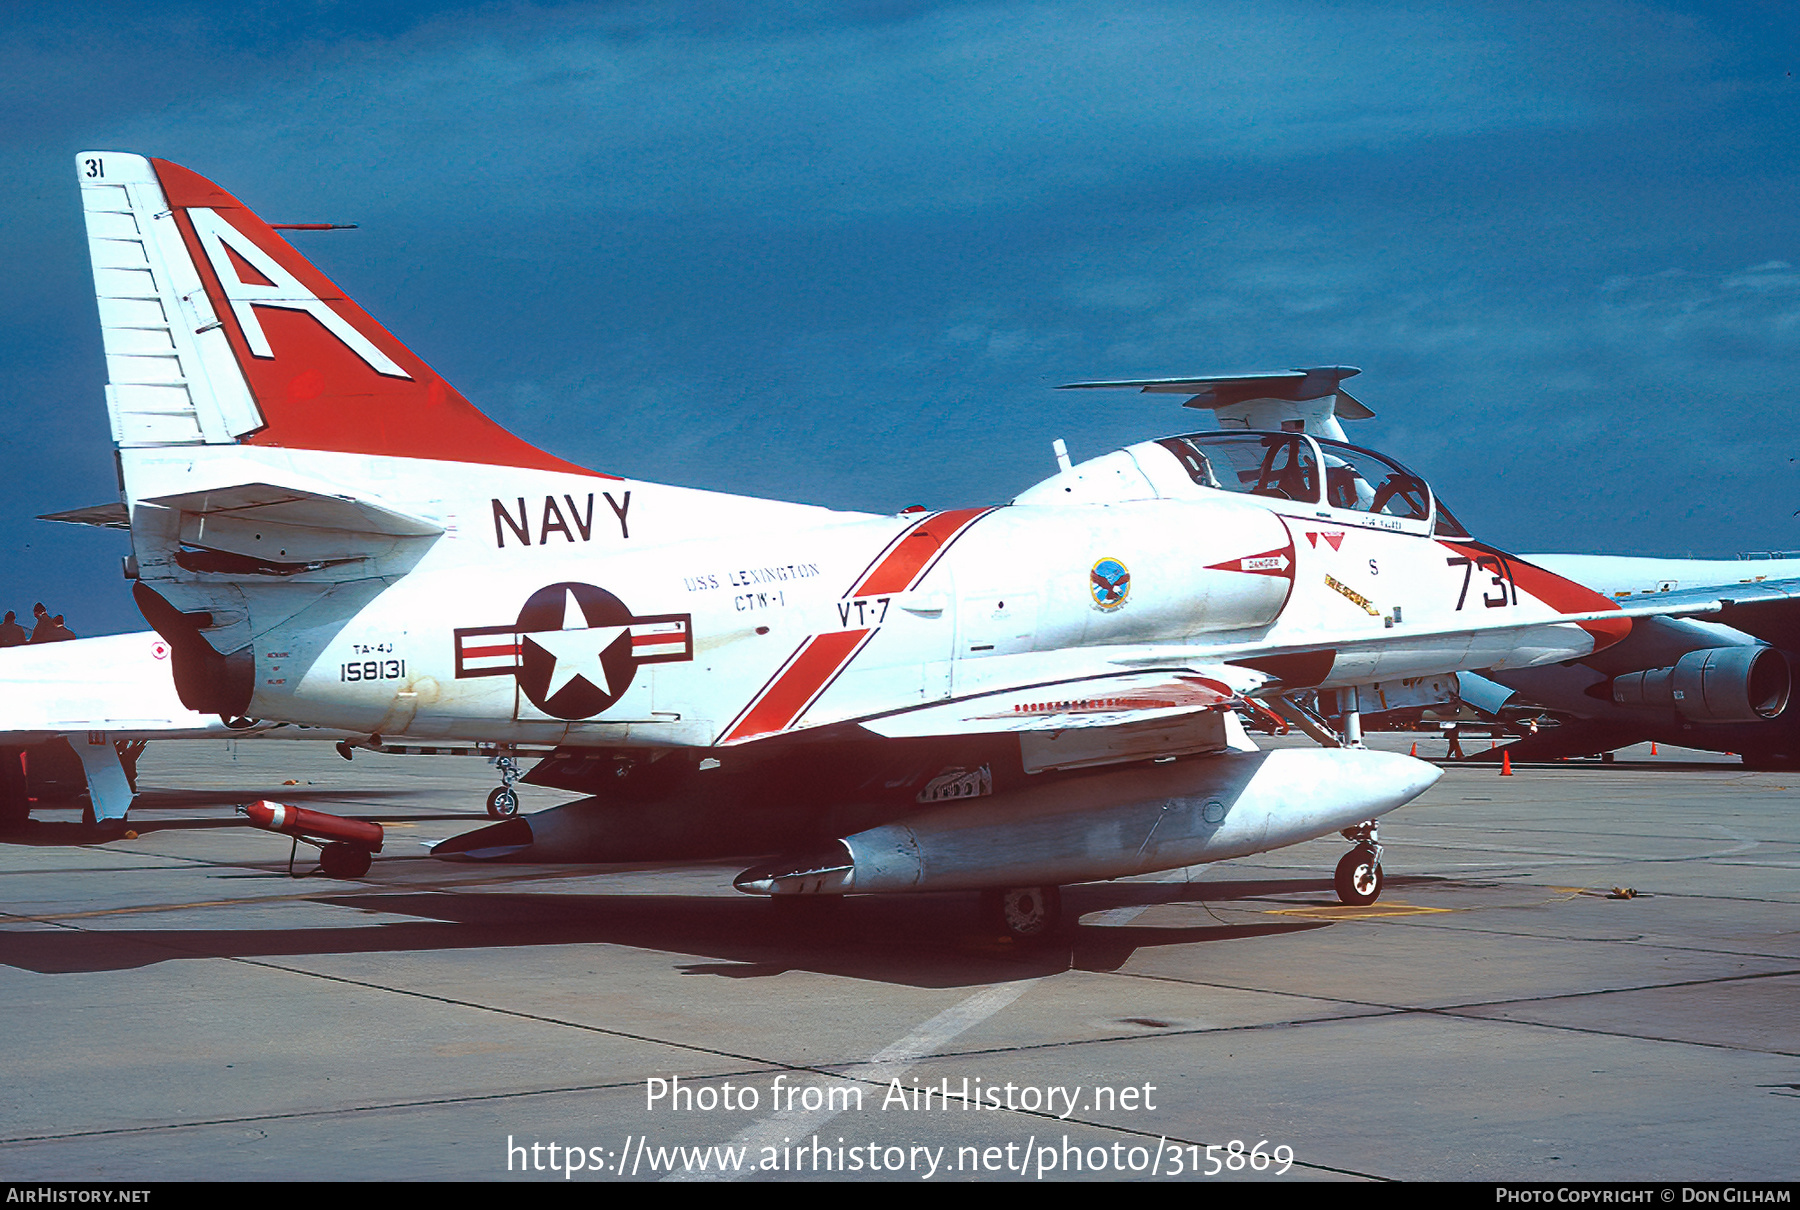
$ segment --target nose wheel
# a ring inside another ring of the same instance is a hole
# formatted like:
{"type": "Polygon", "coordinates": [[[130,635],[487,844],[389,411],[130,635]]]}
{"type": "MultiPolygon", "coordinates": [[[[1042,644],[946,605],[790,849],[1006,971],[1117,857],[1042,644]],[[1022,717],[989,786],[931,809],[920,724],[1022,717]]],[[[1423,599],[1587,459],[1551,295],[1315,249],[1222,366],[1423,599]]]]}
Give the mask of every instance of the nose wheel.
{"type": "Polygon", "coordinates": [[[517,765],[509,755],[501,755],[494,758],[494,763],[501,776],[503,784],[490,792],[486,800],[486,809],[490,817],[497,819],[509,818],[517,814],[519,807],[518,795],[513,787],[519,776],[517,765]]]}
{"type": "Polygon", "coordinates": [[[1375,823],[1371,822],[1344,831],[1342,835],[1355,843],[1355,847],[1341,859],[1336,868],[1334,882],[1336,894],[1344,905],[1362,906],[1374,903],[1378,898],[1385,883],[1380,858],[1382,852],[1375,823]]]}

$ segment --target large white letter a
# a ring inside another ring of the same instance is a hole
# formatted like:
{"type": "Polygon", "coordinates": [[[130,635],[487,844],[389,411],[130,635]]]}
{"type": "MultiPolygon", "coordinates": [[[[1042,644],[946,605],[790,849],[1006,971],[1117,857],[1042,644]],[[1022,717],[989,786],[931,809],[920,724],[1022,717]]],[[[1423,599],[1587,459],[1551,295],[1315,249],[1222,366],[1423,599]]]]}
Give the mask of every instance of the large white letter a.
{"type": "Polygon", "coordinates": [[[410,376],[334,310],[316,296],[245,235],[208,208],[190,208],[186,210],[254,357],[270,359],[275,356],[253,308],[259,306],[305,311],[380,375],[411,380],[410,376]],[[272,285],[245,283],[225,251],[227,245],[272,285]]]}

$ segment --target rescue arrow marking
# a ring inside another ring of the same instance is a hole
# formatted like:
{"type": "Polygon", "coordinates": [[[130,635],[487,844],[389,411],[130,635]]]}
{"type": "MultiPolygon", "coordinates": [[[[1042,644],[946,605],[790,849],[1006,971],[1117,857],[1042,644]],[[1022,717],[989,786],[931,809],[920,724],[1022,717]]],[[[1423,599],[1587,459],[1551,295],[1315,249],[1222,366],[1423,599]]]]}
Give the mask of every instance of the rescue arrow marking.
{"type": "Polygon", "coordinates": [[[1371,616],[1379,616],[1379,610],[1364,596],[1338,581],[1330,575],[1325,575],[1325,581],[1326,585],[1362,608],[1371,616]]]}

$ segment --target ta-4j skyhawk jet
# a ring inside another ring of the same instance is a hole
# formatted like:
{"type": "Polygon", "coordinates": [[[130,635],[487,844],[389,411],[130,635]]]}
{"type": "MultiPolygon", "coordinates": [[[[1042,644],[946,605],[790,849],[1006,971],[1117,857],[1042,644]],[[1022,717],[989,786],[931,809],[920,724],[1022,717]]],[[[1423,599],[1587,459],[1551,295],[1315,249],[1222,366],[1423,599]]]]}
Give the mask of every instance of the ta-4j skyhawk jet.
{"type": "MultiPolygon", "coordinates": [[[[1285,428],[1172,436],[1071,465],[1002,506],[872,515],[682,489],[584,469],[530,446],[480,413],[237,199],[187,168],[126,153],[84,152],[77,160],[108,367],[106,394],[132,539],[135,601],[168,645],[181,700],[194,710],[394,737],[558,746],[531,779],[591,792],[590,798],[439,843],[440,856],[605,862],[749,852],[767,857],[737,879],[740,890],[779,897],[957,889],[990,890],[1009,929],[1026,935],[1056,923],[1059,886],[1231,858],[1342,831],[1351,842],[1336,883],[1346,902],[1370,902],[1382,886],[1374,818],[1422,793],[1439,775],[1425,762],[1357,747],[1256,751],[1233,712],[1250,699],[1480,668],[1514,668],[1582,657],[1628,634],[1631,609],[1471,539],[1422,480],[1386,458],[1289,421],[1285,428]]],[[[1331,401],[1350,368],[1145,385],[1251,415],[1260,400],[1331,401]]]]}

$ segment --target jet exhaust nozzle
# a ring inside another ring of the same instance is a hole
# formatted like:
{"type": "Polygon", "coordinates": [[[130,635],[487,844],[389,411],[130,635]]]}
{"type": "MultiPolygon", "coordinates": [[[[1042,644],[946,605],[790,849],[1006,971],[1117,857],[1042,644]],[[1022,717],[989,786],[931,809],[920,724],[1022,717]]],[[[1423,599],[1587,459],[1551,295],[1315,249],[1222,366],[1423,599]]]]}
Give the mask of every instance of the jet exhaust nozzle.
{"type": "Polygon", "coordinates": [[[752,867],[733,880],[736,888],[750,894],[779,895],[812,894],[840,894],[848,890],[856,861],[844,841],[839,841],[820,851],[801,854],[752,867]]]}

